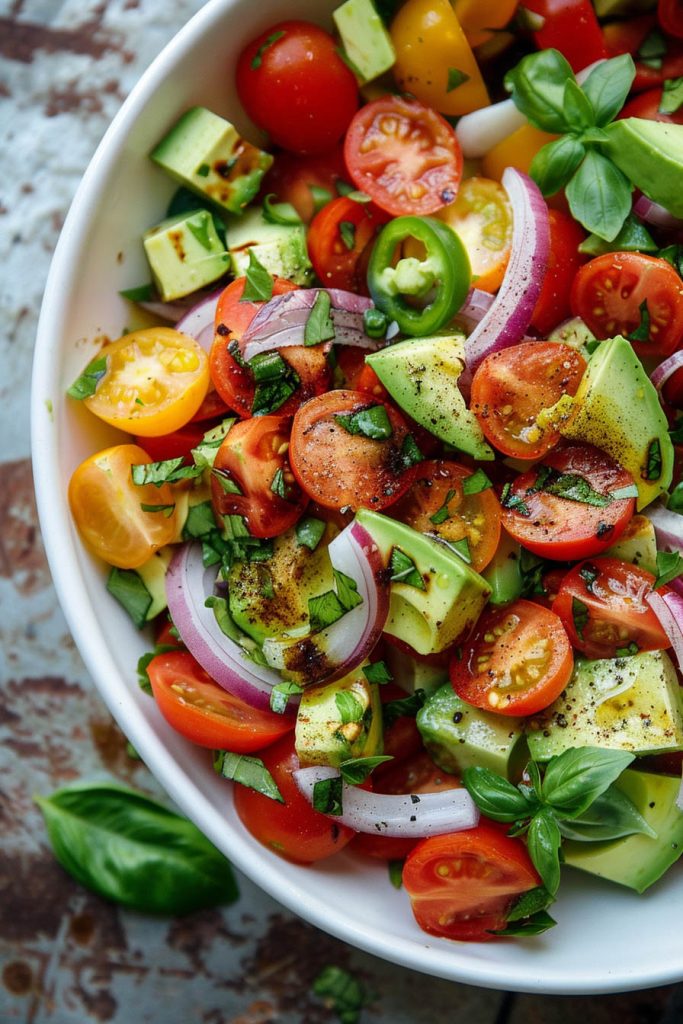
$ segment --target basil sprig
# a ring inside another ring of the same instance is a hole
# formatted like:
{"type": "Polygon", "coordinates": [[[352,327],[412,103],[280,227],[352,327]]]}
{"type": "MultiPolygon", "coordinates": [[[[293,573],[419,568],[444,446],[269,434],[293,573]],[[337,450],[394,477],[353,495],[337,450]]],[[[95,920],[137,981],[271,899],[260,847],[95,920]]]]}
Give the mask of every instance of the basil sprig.
{"type": "Polygon", "coordinates": [[[557,50],[549,49],[527,56],[507,74],[505,82],[517,107],[536,128],[562,136],[543,147],[533,159],[529,172],[546,196],[565,188],[572,215],[591,233],[611,242],[618,234],[631,210],[631,183],[625,174],[600,148],[610,137],[607,129],[625,103],[635,76],[635,64],[628,53],[600,63],[580,87],[568,62],[557,50]]]}
{"type": "Polygon", "coordinates": [[[134,790],[108,783],[81,783],[57,791],[50,796],[35,798],[44,816],[49,837],[57,860],[78,882],[106,898],[143,912],[181,914],[234,901],[239,894],[230,866],[223,856],[191,822],[134,790]]]}
{"type": "Polygon", "coordinates": [[[493,820],[512,824],[511,835],[526,835],[529,854],[550,897],[556,894],[560,880],[560,848],[563,837],[584,841],[603,841],[637,833],[652,835],[652,830],[629,799],[613,785],[635,757],[629,752],[593,747],[569,749],[549,760],[542,775],[539,765],[532,761],[528,765],[525,780],[517,786],[484,767],[468,767],[463,774],[463,783],[482,813],[493,820]]]}

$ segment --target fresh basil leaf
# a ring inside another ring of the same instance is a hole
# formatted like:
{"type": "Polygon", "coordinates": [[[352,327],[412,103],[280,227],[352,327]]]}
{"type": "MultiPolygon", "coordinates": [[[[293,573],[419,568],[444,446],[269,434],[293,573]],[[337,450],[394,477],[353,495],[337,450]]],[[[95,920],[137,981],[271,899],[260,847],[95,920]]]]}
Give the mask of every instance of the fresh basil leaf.
{"type": "Polygon", "coordinates": [[[614,119],[625,103],[635,76],[635,66],[631,55],[627,53],[598,64],[590,73],[582,86],[582,90],[591,102],[595,117],[595,123],[600,127],[604,127],[614,119]]]}
{"type": "Polygon", "coordinates": [[[366,666],[362,667],[362,671],[366,679],[370,683],[379,684],[383,684],[393,681],[393,676],[384,661],[378,661],[366,666]]]}
{"type": "Polygon", "coordinates": [[[647,298],[639,306],[640,321],[637,327],[627,335],[628,339],[632,341],[645,342],[650,342],[651,319],[647,303],[647,298]]]}
{"type": "Polygon", "coordinates": [[[641,62],[650,68],[657,70],[661,69],[663,63],[663,59],[667,54],[668,49],[666,40],[659,28],[655,27],[649,33],[642,42],[637,52],[637,55],[641,62]]]}
{"type": "Polygon", "coordinates": [[[331,299],[329,293],[320,288],[307,318],[304,330],[304,346],[311,346],[335,338],[335,330],[331,315],[331,299]]]}
{"type": "Polygon", "coordinates": [[[364,715],[364,709],[362,705],[354,695],[347,690],[342,690],[335,694],[335,704],[340,715],[342,724],[343,725],[361,722],[364,715]]]}
{"type": "Polygon", "coordinates": [[[662,97],[659,105],[658,112],[665,114],[675,114],[683,105],[683,77],[679,77],[672,79],[664,80],[662,97]]]}
{"type": "Polygon", "coordinates": [[[254,377],[256,385],[252,406],[252,415],[264,415],[275,411],[281,407],[300,385],[300,378],[292,366],[276,351],[257,354],[249,361],[248,366],[254,377]]]}
{"type": "Polygon", "coordinates": [[[345,220],[339,222],[338,229],[342,241],[347,250],[351,251],[355,248],[356,226],[354,222],[345,220]]]}
{"type": "Polygon", "coordinates": [[[391,860],[387,863],[390,882],[395,889],[400,890],[402,887],[402,874],[405,861],[403,860],[391,860]]]}
{"type": "Polygon", "coordinates": [[[596,125],[596,116],[590,99],[578,84],[574,78],[570,78],[565,82],[563,102],[563,110],[566,121],[571,131],[579,133],[596,125]]]}
{"type": "Polygon", "coordinates": [[[316,781],[313,788],[312,800],[313,808],[320,813],[338,816],[343,813],[343,781],[341,776],[316,781]]]}
{"type": "Polygon", "coordinates": [[[271,491],[283,500],[287,500],[290,493],[289,487],[287,485],[282,468],[278,468],[273,477],[271,484],[271,491]]]}
{"type": "MultiPolygon", "coordinates": [[[[342,1024],[357,1024],[362,1008],[371,1001],[370,996],[361,982],[356,979],[346,970],[340,967],[329,965],[324,967],[312,984],[313,993],[324,1000],[337,1014],[342,1024]]],[[[387,0],[380,0],[380,5],[387,6],[387,0]]]]}
{"type": "Polygon", "coordinates": [[[137,676],[139,688],[145,693],[151,696],[153,693],[150,678],[148,672],[149,665],[154,658],[161,654],[178,651],[178,646],[169,644],[157,644],[152,651],[148,651],[139,658],[137,664],[137,676]]]}
{"type": "Polygon", "coordinates": [[[500,501],[502,506],[515,511],[524,516],[530,516],[530,510],[528,506],[521,497],[512,493],[512,486],[510,482],[506,482],[501,493],[500,501]]]}
{"type": "Polygon", "coordinates": [[[514,922],[529,918],[536,914],[540,911],[544,910],[554,902],[554,897],[543,887],[536,887],[521,894],[513,904],[507,915],[507,922],[514,922]]]}
{"type": "Polygon", "coordinates": [[[107,580],[106,588],[109,592],[124,608],[138,629],[142,629],[146,622],[146,616],[152,604],[152,596],[139,574],[133,570],[128,570],[112,567],[107,580]]]}
{"type": "Polygon", "coordinates": [[[324,535],[326,528],[325,522],[314,517],[309,516],[301,519],[295,526],[295,531],[298,545],[307,547],[313,552],[317,547],[324,535]]]}
{"type": "Polygon", "coordinates": [[[608,241],[613,240],[622,228],[631,208],[631,184],[621,170],[607,158],[593,150],[589,150],[584,159],[566,187],[566,194],[572,214],[587,230],[608,241]]]}
{"type": "Polygon", "coordinates": [[[632,802],[616,785],[612,784],[583,812],[570,820],[565,819],[558,822],[562,836],[570,840],[592,842],[612,841],[629,835],[640,834],[647,835],[651,838],[656,838],[656,834],[643,817],[632,802]]]}
{"type": "Polygon", "coordinates": [[[395,583],[400,582],[418,589],[425,590],[426,586],[423,577],[417,569],[413,560],[406,554],[398,548],[394,547],[391,553],[389,568],[391,573],[390,581],[395,583]]]}
{"type": "Polygon", "coordinates": [[[176,507],[176,503],[164,504],[150,504],[141,502],[140,507],[142,511],[150,513],[161,513],[166,518],[170,518],[176,507]]]}
{"type": "Polygon", "coordinates": [[[660,479],[662,472],[662,460],[661,445],[658,438],[654,438],[649,444],[647,452],[647,458],[645,470],[645,479],[650,480],[656,480],[660,479]]]}
{"type": "Polygon", "coordinates": [[[218,451],[223,441],[236,421],[235,417],[225,419],[217,426],[207,431],[198,446],[192,450],[192,457],[195,465],[203,469],[212,468],[218,451]]]}
{"type": "Polygon", "coordinates": [[[389,728],[396,720],[402,717],[415,717],[426,701],[427,695],[423,689],[417,689],[412,695],[392,701],[387,702],[382,705],[382,716],[385,729],[389,728]]]}
{"type": "Polygon", "coordinates": [[[580,640],[584,641],[584,630],[588,624],[590,616],[589,608],[585,603],[575,596],[572,599],[572,604],[571,608],[574,627],[580,640]]]}
{"type": "Polygon", "coordinates": [[[472,766],[465,769],[461,776],[463,784],[479,809],[485,816],[501,822],[515,822],[529,817],[534,811],[526,797],[510,782],[488,769],[481,766],[472,766]]]}
{"type": "Polygon", "coordinates": [[[680,482],[672,491],[667,502],[667,508],[672,511],[679,513],[683,512],[683,482],[680,482]]]}
{"type": "Polygon", "coordinates": [[[585,146],[577,139],[570,135],[566,135],[543,146],[534,156],[530,166],[529,174],[535,180],[544,196],[549,196],[554,194],[564,187],[578,168],[586,153],[585,146]]]}
{"type": "Polygon", "coordinates": [[[382,441],[386,440],[393,435],[393,429],[386,408],[382,403],[365,407],[348,414],[336,414],[333,419],[351,435],[361,435],[370,439],[382,441]]]}
{"type": "Polygon", "coordinates": [[[540,911],[535,914],[524,919],[510,923],[503,929],[491,931],[493,935],[512,937],[531,937],[544,933],[558,923],[545,911],[540,911]]]}
{"type": "Polygon", "coordinates": [[[331,590],[308,599],[309,622],[311,632],[318,632],[328,628],[344,616],[348,610],[344,607],[335,591],[331,590]]]}
{"type": "MultiPolygon", "coordinates": [[[[673,244],[659,250],[657,257],[664,259],[672,265],[679,275],[683,276],[683,245],[679,244],[673,244]]],[[[683,438],[683,436],[677,439],[679,443],[683,438]]]]}
{"type": "Polygon", "coordinates": [[[620,658],[627,657],[631,657],[639,653],[640,648],[635,641],[631,641],[626,647],[617,648],[615,652],[615,657],[620,658]]]}
{"type": "Polygon", "coordinates": [[[528,852],[546,890],[554,896],[559,888],[560,876],[560,869],[559,850],[561,842],[561,836],[557,822],[551,810],[543,807],[535,814],[530,823],[527,835],[527,842],[528,852]]]}
{"type": "Polygon", "coordinates": [[[594,256],[602,255],[609,252],[634,251],[649,253],[657,253],[657,244],[643,223],[631,213],[626,219],[620,231],[612,241],[608,242],[593,233],[581,242],[577,250],[583,254],[594,256]]]}
{"type": "Polygon", "coordinates": [[[211,476],[219,485],[224,494],[239,495],[243,494],[242,490],[229,474],[229,470],[212,468],[211,472],[211,476]]]}
{"type": "Polygon", "coordinates": [[[537,763],[532,760],[526,765],[526,772],[532,784],[530,791],[527,787],[520,784],[520,790],[525,796],[528,801],[533,804],[542,803],[542,782],[539,767],[537,763]]]}
{"type": "Polygon", "coordinates": [[[679,577],[683,572],[683,558],[679,552],[658,551],[656,558],[657,577],[653,585],[653,589],[658,589],[666,584],[679,577]]]}
{"type": "Polygon", "coordinates": [[[574,80],[574,74],[568,62],[557,50],[547,49],[524,57],[516,67],[509,71],[505,77],[505,85],[517,107],[535,127],[557,134],[565,134],[570,127],[565,116],[564,105],[565,86],[567,81],[574,80]]]}
{"type": "Polygon", "coordinates": [[[296,683],[289,681],[284,681],[272,687],[270,698],[270,708],[274,713],[281,714],[285,712],[290,697],[303,694],[303,687],[296,683]]]}
{"type": "Polygon", "coordinates": [[[472,564],[472,558],[469,540],[467,536],[455,541],[448,541],[443,538],[437,538],[440,543],[447,547],[461,558],[466,564],[472,564]]]}
{"type": "Polygon", "coordinates": [[[435,525],[439,525],[451,518],[451,514],[449,511],[448,506],[450,502],[456,495],[456,491],[453,489],[449,489],[443,503],[435,513],[429,517],[431,522],[435,525]]]}
{"type": "Polygon", "coordinates": [[[273,276],[259,260],[252,246],[249,250],[249,263],[246,270],[246,280],[244,290],[240,302],[265,302],[271,300],[273,293],[273,276]]]}
{"type": "Polygon", "coordinates": [[[626,751],[608,749],[596,747],[569,748],[561,754],[551,758],[546,767],[542,788],[543,800],[564,818],[578,817],[586,811],[597,797],[604,793],[608,788],[634,760],[634,755],[626,751]]]}
{"type": "Polygon", "coordinates": [[[613,501],[610,495],[596,491],[585,477],[575,473],[562,473],[550,467],[543,465],[539,470],[533,486],[527,490],[527,494],[541,491],[568,500],[582,503],[597,507],[607,507],[613,501]]]}
{"type": "Polygon", "coordinates": [[[82,373],[67,390],[67,395],[72,398],[78,400],[83,400],[95,394],[98,385],[100,381],[105,375],[107,371],[107,356],[101,356],[90,362],[82,373]]]}
{"type": "Polygon", "coordinates": [[[339,769],[343,781],[351,785],[359,785],[366,781],[372,772],[379,764],[392,760],[393,756],[381,755],[371,756],[348,759],[342,762],[339,769]]]}
{"type": "Polygon", "coordinates": [[[401,465],[404,470],[409,468],[424,461],[424,457],[411,433],[407,433],[401,447],[401,465]]]}
{"type": "Polygon", "coordinates": [[[357,584],[354,580],[337,569],[333,568],[333,575],[337,594],[342,605],[345,611],[350,611],[355,607],[363,603],[363,598],[358,592],[357,584]]]}
{"type": "Polygon", "coordinates": [[[180,914],[235,901],[238,893],[230,865],[221,854],[192,823],[138,792],[121,786],[104,783],[80,783],[57,791],[50,796],[35,798],[44,816],[49,838],[57,860],[79,883],[108,899],[145,913],[180,914]]]}
{"type": "Polygon", "coordinates": [[[522,591],[520,596],[526,597],[534,595],[545,595],[547,591],[542,580],[549,567],[547,561],[522,548],[519,557],[519,567],[522,580],[522,591]]]}
{"type": "Polygon", "coordinates": [[[131,467],[131,475],[133,483],[138,486],[150,484],[160,487],[166,483],[173,483],[188,479],[200,477],[203,471],[201,467],[184,465],[184,456],[173,459],[141,464],[136,464],[131,467]]]}
{"type": "Polygon", "coordinates": [[[276,197],[274,193],[267,194],[263,201],[263,215],[265,220],[270,223],[286,226],[294,226],[302,224],[301,218],[292,204],[288,202],[272,202],[276,197]]]}
{"type": "Polygon", "coordinates": [[[313,184],[309,184],[309,191],[310,191],[313,203],[314,213],[316,213],[330,202],[332,201],[333,197],[332,193],[327,189],[313,184]]]}
{"type": "MultiPolygon", "coordinates": [[[[154,285],[151,282],[149,283],[127,289],[120,290],[118,295],[132,302],[140,303],[153,301],[158,298],[154,285]]],[[[196,209],[196,204],[192,208],[196,209]]]]}
{"type": "Polygon", "coordinates": [[[448,67],[447,76],[446,93],[450,93],[466,82],[470,80],[470,76],[464,72],[456,68],[448,67]]]}
{"type": "Polygon", "coordinates": [[[221,750],[215,752],[213,763],[214,771],[221,776],[253,790],[272,800],[284,804],[285,801],[273,777],[260,758],[254,756],[235,753],[221,750]]]}
{"type": "Polygon", "coordinates": [[[462,482],[463,494],[468,496],[479,493],[493,486],[491,481],[482,469],[478,468],[475,472],[464,478],[462,482]]]}

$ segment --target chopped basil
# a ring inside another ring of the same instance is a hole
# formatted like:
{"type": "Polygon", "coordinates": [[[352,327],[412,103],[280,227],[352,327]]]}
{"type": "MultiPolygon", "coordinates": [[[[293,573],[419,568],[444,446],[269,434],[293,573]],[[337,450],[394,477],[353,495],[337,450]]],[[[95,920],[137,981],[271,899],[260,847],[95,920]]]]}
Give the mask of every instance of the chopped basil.
{"type": "Polygon", "coordinates": [[[362,983],[352,976],[347,970],[328,964],[320,973],[313,982],[312,991],[334,1009],[342,1024],[357,1024],[362,1008],[371,1001],[370,997],[362,983]]]}
{"type": "Polygon", "coordinates": [[[333,575],[338,596],[345,610],[349,610],[363,603],[363,598],[358,593],[357,584],[354,580],[337,569],[333,569],[333,575]]]}
{"type": "Polygon", "coordinates": [[[266,51],[271,46],[285,35],[285,30],[277,30],[268,36],[266,39],[258,48],[250,63],[251,70],[258,70],[262,64],[263,55],[266,51]]]}
{"type": "Polygon", "coordinates": [[[338,228],[341,239],[345,247],[350,251],[354,250],[355,244],[356,225],[351,221],[344,220],[339,222],[338,228]]]}
{"type": "Polygon", "coordinates": [[[619,648],[615,651],[615,657],[626,657],[635,655],[639,653],[639,646],[635,641],[631,641],[628,646],[619,648]]]}
{"type": "Polygon", "coordinates": [[[408,469],[422,461],[424,461],[424,457],[417,444],[412,434],[407,434],[405,437],[401,447],[401,459],[404,469],[408,469]]]}
{"type": "Polygon", "coordinates": [[[599,576],[599,570],[593,565],[589,563],[585,563],[579,571],[579,575],[584,582],[587,591],[594,594],[593,585],[599,576]]]}
{"type": "Polygon", "coordinates": [[[572,597],[572,617],[575,629],[580,640],[584,640],[583,632],[589,620],[589,609],[587,605],[578,598],[572,597]]]}
{"type": "Polygon", "coordinates": [[[213,766],[216,773],[255,791],[271,799],[284,804],[285,802],[275,781],[261,759],[253,756],[238,754],[227,751],[215,751],[213,766]]]}
{"type": "Polygon", "coordinates": [[[162,513],[165,518],[170,518],[173,514],[176,507],[176,503],[166,504],[152,504],[140,503],[140,507],[142,511],[152,513],[162,513]]]}
{"type": "Polygon", "coordinates": [[[211,473],[212,478],[217,481],[224,494],[241,495],[243,493],[239,486],[230,476],[228,470],[212,468],[211,473]]]}
{"type": "Polygon", "coordinates": [[[279,467],[275,473],[271,485],[271,491],[283,500],[287,500],[290,494],[290,490],[285,480],[283,470],[279,467]]]}
{"type": "Polygon", "coordinates": [[[305,517],[296,524],[295,531],[297,540],[299,545],[307,547],[312,551],[316,549],[322,538],[325,532],[326,526],[325,522],[314,517],[305,517]]]}
{"type": "Polygon", "coordinates": [[[304,346],[311,346],[335,338],[335,330],[331,315],[331,299],[329,293],[320,288],[307,318],[304,330],[304,346]]]}
{"type": "Polygon", "coordinates": [[[272,298],[273,290],[273,278],[271,274],[258,259],[252,247],[249,251],[249,262],[246,272],[246,282],[240,302],[268,301],[272,298]]]}
{"type": "Polygon", "coordinates": [[[542,934],[551,928],[555,926],[557,922],[550,916],[546,910],[541,910],[531,915],[510,923],[502,929],[493,930],[491,934],[500,936],[517,937],[530,937],[542,934]]]}
{"type": "Polygon", "coordinates": [[[242,355],[239,343],[235,338],[234,340],[230,341],[227,347],[230,355],[240,368],[245,369],[249,369],[249,364],[244,359],[242,355]]]}
{"type": "Polygon", "coordinates": [[[363,324],[364,330],[367,336],[374,339],[380,339],[385,338],[389,324],[389,319],[385,313],[376,307],[372,307],[365,310],[363,314],[363,324]]]}
{"type": "Polygon", "coordinates": [[[202,177],[207,177],[210,172],[210,164],[202,163],[197,169],[196,173],[202,177]]]}
{"type": "Polygon", "coordinates": [[[656,480],[660,479],[662,472],[662,460],[661,447],[659,439],[655,437],[650,443],[648,447],[646,467],[644,477],[647,480],[656,480]]]}
{"type": "Polygon", "coordinates": [[[152,604],[153,598],[144,582],[136,571],[112,567],[106,583],[107,589],[112,595],[124,608],[138,629],[142,628],[145,624],[147,614],[152,604]]]}
{"type": "Polygon", "coordinates": [[[451,517],[448,507],[449,503],[456,495],[456,491],[453,489],[449,489],[442,505],[433,515],[429,517],[431,522],[435,525],[440,525],[451,517]]]}
{"type": "Polygon", "coordinates": [[[615,490],[611,492],[609,496],[614,500],[624,500],[638,497],[638,488],[634,483],[615,490]]]}
{"type": "Polygon", "coordinates": [[[285,712],[290,697],[303,693],[303,687],[294,682],[289,681],[285,681],[272,687],[270,698],[270,708],[274,713],[281,714],[285,712]]]}
{"type": "Polygon", "coordinates": [[[331,192],[327,189],[313,184],[309,184],[309,189],[313,202],[314,212],[317,212],[330,202],[332,201],[333,197],[331,192]]]}
{"type": "Polygon", "coordinates": [[[405,861],[403,860],[390,860],[388,863],[388,871],[390,881],[393,887],[400,890],[402,887],[402,874],[405,861]]]}
{"type": "Polygon", "coordinates": [[[679,275],[683,275],[683,245],[679,244],[672,244],[660,250],[657,254],[658,257],[664,259],[672,265],[679,275]]]}
{"type": "Polygon", "coordinates": [[[511,485],[508,481],[504,486],[502,491],[500,500],[503,507],[517,512],[521,515],[530,516],[530,511],[527,505],[520,496],[511,493],[511,485]]]}
{"type": "Polygon", "coordinates": [[[99,382],[107,371],[107,360],[106,356],[101,356],[90,363],[82,373],[67,390],[67,395],[77,400],[83,400],[95,394],[99,382]]]}
{"type": "Polygon", "coordinates": [[[441,541],[445,545],[460,557],[464,561],[468,564],[471,564],[472,560],[471,552],[468,537],[464,537],[456,541],[441,541]]]}
{"type": "Polygon", "coordinates": [[[464,72],[456,68],[448,67],[446,92],[449,93],[453,91],[466,82],[470,80],[470,76],[464,72]]]}
{"type": "Polygon", "coordinates": [[[382,755],[348,759],[340,763],[340,772],[342,780],[350,785],[358,785],[362,784],[379,764],[392,760],[393,756],[382,755]]]}
{"type": "Polygon", "coordinates": [[[252,406],[252,415],[265,415],[273,412],[280,408],[297,389],[300,384],[300,379],[293,367],[282,358],[277,351],[258,354],[250,360],[248,365],[254,376],[256,386],[252,406]]]}
{"type": "Polygon", "coordinates": [[[149,665],[154,658],[161,654],[178,651],[177,645],[163,644],[155,646],[153,650],[145,653],[138,659],[137,668],[138,685],[143,692],[149,695],[153,695],[151,683],[148,671],[149,665]]]}
{"type": "Polygon", "coordinates": [[[543,559],[522,547],[519,557],[519,567],[522,580],[522,591],[520,596],[525,597],[535,595],[546,595],[546,589],[543,582],[544,575],[548,570],[548,563],[543,559]]]}
{"type": "Polygon", "coordinates": [[[379,661],[363,667],[362,671],[367,681],[371,683],[380,684],[391,682],[393,680],[393,676],[384,661],[379,661]]]}
{"type": "Polygon", "coordinates": [[[341,775],[331,778],[317,781],[314,785],[312,802],[314,810],[324,814],[340,816],[343,812],[342,800],[343,782],[341,775]]]}
{"type": "Polygon", "coordinates": [[[361,435],[370,439],[382,441],[392,437],[393,429],[385,405],[379,404],[369,406],[348,414],[336,414],[333,419],[351,435],[361,435]]]}
{"type": "Polygon", "coordinates": [[[270,193],[263,199],[263,215],[265,220],[270,223],[286,226],[295,226],[302,223],[301,218],[292,204],[288,202],[282,202],[272,203],[276,197],[274,193],[270,193]]]}
{"type": "Polygon", "coordinates": [[[669,114],[676,113],[683,105],[683,77],[664,80],[663,91],[658,110],[660,113],[669,114]]]}
{"type": "Polygon", "coordinates": [[[211,216],[208,212],[203,212],[202,214],[198,214],[196,222],[188,218],[185,222],[189,230],[198,242],[205,250],[210,251],[212,247],[212,242],[209,236],[209,225],[213,224],[211,216]]]}
{"type": "Polygon", "coordinates": [[[677,552],[658,551],[656,559],[657,577],[653,585],[653,589],[657,589],[675,579],[683,573],[683,557],[677,552]]]}
{"type": "Polygon", "coordinates": [[[426,692],[422,689],[417,689],[412,695],[382,704],[382,711],[383,723],[385,729],[392,725],[399,717],[415,717],[424,704],[427,698],[426,692]]]}
{"type": "Polygon", "coordinates": [[[413,587],[417,589],[426,590],[426,586],[423,578],[417,569],[413,560],[399,548],[395,547],[391,551],[390,564],[389,566],[391,571],[390,582],[400,582],[413,587]]]}
{"type": "Polygon", "coordinates": [[[136,464],[131,467],[131,474],[134,485],[141,486],[151,484],[159,488],[166,483],[174,483],[182,480],[200,477],[203,468],[196,466],[184,466],[184,456],[173,459],[150,463],[136,464]]]}
{"type": "Polygon", "coordinates": [[[129,301],[139,303],[153,301],[157,296],[153,283],[148,283],[142,285],[119,291],[119,295],[129,301]]]}
{"type": "Polygon", "coordinates": [[[309,599],[308,603],[310,626],[311,632],[317,632],[332,625],[353,608],[362,603],[363,599],[358,593],[355,581],[338,570],[333,568],[335,589],[309,599]]]}
{"type": "Polygon", "coordinates": [[[192,450],[192,457],[195,464],[203,469],[213,467],[218,450],[230,430],[236,421],[235,417],[225,419],[217,426],[206,432],[198,446],[192,450]]]}
{"type": "Polygon", "coordinates": [[[648,67],[657,70],[661,69],[663,60],[667,53],[667,43],[661,31],[657,28],[653,28],[641,43],[637,53],[639,60],[648,67]]]}
{"type": "Polygon", "coordinates": [[[353,723],[361,722],[364,715],[364,709],[362,705],[354,695],[346,690],[341,690],[335,696],[335,703],[341,718],[342,725],[353,723]]]}
{"type": "Polygon", "coordinates": [[[463,489],[463,494],[466,496],[474,495],[492,487],[492,482],[480,467],[474,473],[463,479],[462,485],[463,489]]]}
{"type": "Polygon", "coordinates": [[[542,491],[567,500],[583,503],[595,507],[605,507],[612,503],[612,497],[608,494],[603,494],[595,490],[587,479],[575,473],[561,473],[549,466],[541,466],[533,486],[527,490],[527,494],[542,491]]]}
{"type": "Polygon", "coordinates": [[[212,532],[217,532],[217,527],[212,505],[211,501],[206,501],[199,504],[189,507],[183,530],[183,539],[200,539],[205,537],[212,532]]]}
{"type": "Polygon", "coordinates": [[[667,504],[669,510],[679,513],[683,512],[683,482],[678,484],[670,494],[667,504]]]}
{"type": "Polygon", "coordinates": [[[342,179],[337,179],[335,185],[338,196],[342,196],[347,197],[355,191],[354,186],[350,184],[342,179]]]}
{"type": "Polygon", "coordinates": [[[273,599],[275,596],[273,581],[272,576],[268,569],[262,565],[257,565],[257,575],[260,585],[260,595],[266,599],[273,599]]]}
{"type": "Polygon", "coordinates": [[[651,320],[646,298],[639,306],[640,320],[638,327],[626,336],[632,341],[643,342],[650,342],[650,336],[651,320]]]}

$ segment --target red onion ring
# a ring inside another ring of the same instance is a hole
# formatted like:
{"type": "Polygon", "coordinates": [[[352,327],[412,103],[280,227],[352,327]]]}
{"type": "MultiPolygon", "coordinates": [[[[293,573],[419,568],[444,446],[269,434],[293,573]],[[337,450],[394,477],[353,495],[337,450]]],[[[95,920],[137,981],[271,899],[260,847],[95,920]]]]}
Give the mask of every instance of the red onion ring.
{"type": "MultiPolygon", "coordinates": [[[[355,786],[342,783],[342,815],[329,815],[333,820],[358,832],[393,837],[418,838],[455,832],[475,827],[480,819],[479,811],[467,790],[458,788],[436,793],[391,795],[368,791],[355,786]]],[[[340,777],[336,769],[316,766],[297,770],[292,774],[300,791],[312,804],[314,787],[317,782],[340,777]]]]}
{"type": "MultiPolygon", "coordinates": [[[[166,577],[166,590],[169,612],[184,644],[199,663],[218,684],[238,698],[259,709],[269,710],[272,687],[283,680],[277,672],[257,664],[248,658],[244,650],[221,631],[212,609],[205,606],[205,599],[214,593],[216,566],[207,569],[203,566],[201,545],[188,543],[179,548],[171,561],[166,577]]],[[[294,695],[288,702],[285,714],[294,715],[298,700],[294,695]]]]}
{"type": "Polygon", "coordinates": [[[653,201],[644,195],[641,195],[635,203],[632,211],[643,221],[656,227],[664,229],[677,229],[683,227],[683,221],[677,218],[666,209],[653,201]]]}
{"type": "Polygon", "coordinates": [[[654,612],[671,643],[675,653],[679,668],[683,672],[683,596],[673,590],[663,591],[654,590],[646,595],[646,600],[654,612]]]}
{"type": "Polygon", "coordinates": [[[471,334],[475,328],[481,321],[488,312],[494,300],[494,295],[473,287],[469,292],[464,304],[457,313],[455,317],[456,322],[462,326],[468,334],[471,334]]]}
{"type": "Polygon", "coordinates": [[[650,378],[660,395],[662,394],[662,389],[666,383],[677,370],[683,368],[683,349],[676,352],[663,361],[652,373],[650,378]]]}
{"type": "Polygon", "coordinates": [[[221,288],[206,296],[181,317],[176,324],[176,329],[181,332],[194,338],[208,353],[212,346],[215,334],[215,319],[218,300],[224,289],[221,288]]]}
{"type": "Polygon", "coordinates": [[[467,365],[464,383],[466,387],[474,371],[488,355],[520,342],[525,335],[544,282],[549,252],[549,222],[547,206],[537,186],[530,177],[509,166],[504,172],[502,182],[511,203],[513,215],[513,231],[510,258],[502,284],[489,309],[467,340],[465,351],[467,365]]]}
{"type": "Polygon", "coordinates": [[[380,638],[389,610],[389,586],[381,582],[383,565],[379,551],[370,534],[354,520],[330,544],[328,550],[333,567],[355,581],[362,602],[326,629],[317,633],[291,639],[267,638],[263,645],[264,655],[271,666],[290,676],[296,676],[296,672],[289,670],[288,665],[315,664],[315,652],[320,652],[319,676],[314,679],[307,677],[300,680],[303,685],[338,679],[355,669],[371,652],[380,638]]]}

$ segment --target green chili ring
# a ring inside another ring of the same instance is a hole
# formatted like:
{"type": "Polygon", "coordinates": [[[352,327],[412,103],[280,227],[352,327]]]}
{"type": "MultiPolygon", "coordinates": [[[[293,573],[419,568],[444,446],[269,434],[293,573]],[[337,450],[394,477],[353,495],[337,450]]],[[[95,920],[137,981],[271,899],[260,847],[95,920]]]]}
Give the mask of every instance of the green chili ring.
{"type": "Polygon", "coordinates": [[[446,223],[426,217],[405,216],[393,219],[380,232],[371,257],[368,270],[368,285],[374,304],[396,322],[402,333],[412,336],[426,336],[437,331],[450,321],[463,304],[470,288],[471,272],[469,258],[461,239],[446,223]],[[394,258],[398,246],[411,237],[424,245],[426,253],[425,259],[401,258],[394,266],[394,258]],[[427,296],[431,298],[423,307],[411,305],[405,297],[420,298],[427,296]]]}

